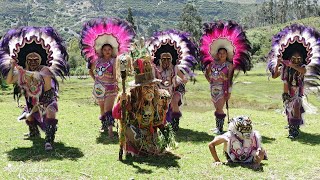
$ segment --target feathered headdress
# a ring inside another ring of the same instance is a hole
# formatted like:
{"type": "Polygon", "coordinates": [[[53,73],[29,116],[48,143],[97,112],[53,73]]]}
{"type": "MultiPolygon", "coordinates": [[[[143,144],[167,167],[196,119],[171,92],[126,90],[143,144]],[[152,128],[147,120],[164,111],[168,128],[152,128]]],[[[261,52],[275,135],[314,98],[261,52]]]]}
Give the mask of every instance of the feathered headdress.
{"type": "Polygon", "coordinates": [[[169,52],[172,57],[172,62],[173,66],[176,66],[186,74],[190,76],[194,76],[190,68],[197,64],[196,55],[197,57],[197,48],[195,44],[190,39],[189,34],[184,32],[180,32],[175,30],[169,30],[167,31],[163,31],[157,32],[147,41],[146,45],[151,54],[154,58],[153,63],[159,66],[160,62],[160,57],[162,53],[169,52]]]}
{"type": "Polygon", "coordinates": [[[16,60],[17,64],[25,68],[26,56],[30,53],[35,52],[41,56],[41,65],[49,66],[50,69],[57,75],[63,77],[68,74],[69,70],[69,66],[67,62],[68,56],[65,45],[63,41],[57,33],[52,27],[23,27],[16,29],[12,29],[7,32],[2,39],[0,43],[0,69],[3,75],[6,76],[10,68],[10,63],[11,59],[16,60]]]}
{"type": "Polygon", "coordinates": [[[230,62],[232,62],[235,69],[242,70],[245,72],[251,68],[251,56],[250,52],[251,50],[251,46],[241,26],[235,22],[231,21],[226,22],[218,21],[219,22],[207,23],[204,24],[203,33],[201,40],[200,53],[201,51],[201,61],[205,68],[209,64],[214,61],[215,56],[220,48],[226,48],[228,55],[227,57],[230,62]]]}
{"type": "Polygon", "coordinates": [[[113,57],[118,55],[130,51],[130,44],[135,36],[135,32],[129,23],[123,20],[114,18],[98,18],[89,21],[84,24],[81,34],[81,40],[80,44],[81,48],[81,52],[88,62],[91,63],[95,62],[101,55],[101,49],[104,44],[110,44],[113,48],[113,57]]]}
{"type": "Polygon", "coordinates": [[[300,63],[307,65],[306,69],[307,69],[305,81],[308,83],[313,84],[314,80],[319,79],[320,73],[320,33],[314,29],[310,27],[305,26],[298,24],[293,24],[286,27],[273,37],[272,42],[272,48],[268,56],[268,68],[272,74],[276,65],[278,57],[280,57],[284,60],[288,60],[293,52],[299,52],[302,56],[302,62],[300,63]]]}

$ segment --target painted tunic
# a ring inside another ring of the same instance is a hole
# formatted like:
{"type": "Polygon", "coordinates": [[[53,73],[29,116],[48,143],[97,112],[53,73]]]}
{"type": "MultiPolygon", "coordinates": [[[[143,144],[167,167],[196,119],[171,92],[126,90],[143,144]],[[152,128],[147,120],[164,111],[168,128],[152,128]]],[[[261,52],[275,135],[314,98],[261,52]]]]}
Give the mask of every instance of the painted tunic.
{"type": "Polygon", "coordinates": [[[20,87],[24,90],[25,94],[26,102],[26,106],[23,111],[23,113],[31,113],[31,110],[36,106],[38,107],[38,111],[34,112],[32,115],[33,119],[35,119],[43,130],[45,126],[43,121],[45,117],[45,113],[46,109],[48,109],[53,112],[57,112],[58,110],[57,97],[58,91],[56,82],[52,79],[51,82],[51,86],[52,88],[50,90],[44,91],[44,81],[42,76],[40,72],[35,72],[25,71],[23,70],[18,72],[18,83],[20,87]]]}
{"type": "Polygon", "coordinates": [[[113,110],[113,114],[114,118],[120,120],[120,131],[119,135],[120,143],[125,147],[125,151],[134,155],[159,154],[162,150],[158,145],[158,134],[159,128],[165,126],[165,118],[170,100],[169,92],[161,88],[158,92],[160,96],[154,97],[157,98],[156,103],[153,102],[155,99],[151,102],[146,102],[146,101],[136,104],[137,97],[128,96],[128,101],[126,107],[126,112],[127,114],[125,119],[122,119],[120,101],[114,106],[113,110]]]}
{"type": "Polygon", "coordinates": [[[256,153],[258,148],[261,148],[261,139],[257,131],[253,131],[250,135],[250,138],[241,140],[235,134],[230,131],[229,131],[224,134],[223,133],[224,138],[228,141],[227,143],[227,147],[226,152],[228,161],[236,162],[240,162],[247,163],[252,162],[256,153]]]}
{"type": "Polygon", "coordinates": [[[228,76],[230,63],[229,62],[225,62],[221,64],[218,64],[214,62],[213,62],[206,67],[210,69],[209,70],[210,73],[208,74],[210,81],[210,87],[211,95],[213,103],[215,103],[225,96],[224,95],[228,93],[229,83],[229,81],[228,76]]]}
{"type": "Polygon", "coordinates": [[[113,72],[114,64],[115,64],[115,60],[114,58],[109,61],[105,62],[103,62],[100,58],[97,62],[95,68],[95,79],[93,93],[94,97],[99,101],[104,101],[106,97],[113,96],[117,95],[118,89],[118,85],[117,81],[114,80],[115,72],[113,72]]]}
{"type": "MultiPolygon", "coordinates": [[[[281,70],[281,78],[285,85],[286,87],[287,85],[289,90],[288,94],[291,96],[284,100],[284,103],[286,114],[289,119],[294,117],[295,112],[294,111],[295,109],[299,109],[301,114],[303,113],[304,113],[304,109],[302,105],[302,97],[304,94],[303,90],[304,88],[304,76],[300,73],[294,69],[284,65],[281,70]]],[[[304,124],[302,119],[301,120],[300,124],[304,124]]],[[[302,118],[302,116],[300,114],[300,118],[302,118]]],[[[305,65],[301,66],[304,67],[305,65]]]]}

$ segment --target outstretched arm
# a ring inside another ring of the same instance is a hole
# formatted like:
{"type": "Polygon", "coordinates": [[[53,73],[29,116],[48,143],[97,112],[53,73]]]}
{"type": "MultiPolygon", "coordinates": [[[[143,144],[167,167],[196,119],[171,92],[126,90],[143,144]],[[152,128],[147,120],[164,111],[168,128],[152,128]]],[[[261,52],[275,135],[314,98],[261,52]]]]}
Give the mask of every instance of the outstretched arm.
{"type": "Polygon", "coordinates": [[[91,64],[89,71],[89,74],[93,80],[95,80],[94,71],[95,64],[91,64]]]}
{"type": "Polygon", "coordinates": [[[274,69],[272,74],[272,78],[274,78],[274,79],[280,76],[280,66],[279,68],[280,64],[280,63],[282,60],[283,59],[279,58],[277,59],[277,63],[274,69]]]}
{"type": "Polygon", "coordinates": [[[225,143],[228,141],[221,135],[216,137],[215,137],[213,141],[211,141],[208,145],[212,156],[214,160],[217,165],[222,163],[220,161],[220,160],[217,154],[215,146],[219,145],[220,144],[225,143]]]}
{"type": "Polygon", "coordinates": [[[303,75],[306,73],[306,67],[304,66],[300,66],[296,64],[290,63],[286,66],[293,68],[294,69],[303,75]]]}
{"type": "Polygon", "coordinates": [[[263,159],[265,159],[265,153],[266,153],[264,149],[260,148],[258,148],[254,156],[253,164],[252,168],[253,166],[253,169],[258,169],[260,168],[260,164],[263,159]]]}
{"type": "Polygon", "coordinates": [[[205,77],[210,84],[210,77],[209,76],[211,71],[210,68],[210,64],[208,65],[207,66],[205,70],[205,77]]]}
{"type": "Polygon", "coordinates": [[[183,84],[186,84],[188,82],[188,78],[187,77],[182,71],[177,68],[177,74],[179,78],[181,78],[183,84]]]}
{"type": "Polygon", "coordinates": [[[6,81],[8,84],[12,84],[16,82],[17,82],[18,78],[18,76],[15,72],[14,74],[14,69],[16,65],[16,62],[13,60],[11,60],[11,67],[9,71],[7,76],[6,81]]]}

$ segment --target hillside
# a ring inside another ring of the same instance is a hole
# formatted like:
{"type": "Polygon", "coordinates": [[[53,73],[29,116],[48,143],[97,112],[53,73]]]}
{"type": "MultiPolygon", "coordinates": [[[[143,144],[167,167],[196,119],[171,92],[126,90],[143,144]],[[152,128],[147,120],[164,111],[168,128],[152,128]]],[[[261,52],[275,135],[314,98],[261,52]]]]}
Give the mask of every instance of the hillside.
{"type": "MultiPolygon", "coordinates": [[[[56,28],[65,38],[69,38],[78,34],[83,23],[88,20],[97,17],[107,16],[112,17],[126,18],[128,8],[131,7],[135,21],[139,26],[139,33],[146,35],[148,28],[153,24],[158,24],[161,30],[171,28],[176,28],[183,8],[188,1],[186,0],[167,0],[135,0],[108,1],[98,0],[81,0],[77,1],[73,0],[3,0],[2,6],[0,6],[0,33],[2,34],[12,27],[23,25],[42,26],[50,25],[56,28]]],[[[232,19],[241,22],[242,18],[245,14],[253,12],[258,6],[254,4],[244,4],[242,0],[230,2],[211,0],[198,0],[195,4],[198,9],[199,14],[202,16],[203,22],[219,19],[232,19]],[[239,4],[234,2],[242,3],[239,4]]]]}

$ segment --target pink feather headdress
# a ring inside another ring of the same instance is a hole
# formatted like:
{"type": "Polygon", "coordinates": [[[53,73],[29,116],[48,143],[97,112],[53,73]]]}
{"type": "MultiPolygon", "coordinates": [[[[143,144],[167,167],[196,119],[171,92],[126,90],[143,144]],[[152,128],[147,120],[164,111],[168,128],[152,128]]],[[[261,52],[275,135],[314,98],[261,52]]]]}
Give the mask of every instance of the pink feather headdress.
{"type": "Polygon", "coordinates": [[[101,47],[105,44],[110,44],[113,48],[113,57],[118,55],[130,51],[130,45],[135,35],[135,33],[131,25],[126,21],[114,18],[98,18],[89,21],[84,24],[81,34],[81,40],[80,44],[81,48],[81,52],[88,62],[91,63],[95,62],[101,55],[101,47]]]}
{"type": "Polygon", "coordinates": [[[201,61],[204,67],[214,61],[215,56],[220,48],[226,48],[228,55],[228,60],[233,63],[233,66],[235,69],[242,70],[245,72],[251,68],[251,53],[250,55],[251,47],[250,42],[248,41],[244,31],[243,31],[242,27],[235,22],[231,21],[227,22],[220,21],[216,22],[210,23],[205,23],[203,28],[204,32],[201,38],[201,44],[200,48],[201,56],[201,61]]]}

